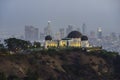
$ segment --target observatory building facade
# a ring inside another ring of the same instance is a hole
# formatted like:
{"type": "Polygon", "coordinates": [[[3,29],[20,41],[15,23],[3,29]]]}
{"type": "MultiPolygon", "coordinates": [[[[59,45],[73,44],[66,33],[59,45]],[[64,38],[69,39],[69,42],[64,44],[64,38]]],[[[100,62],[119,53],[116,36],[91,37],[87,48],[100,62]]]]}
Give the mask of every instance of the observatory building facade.
{"type": "Polygon", "coordinates": [[[91,47],[89,46],[88,37],[84,35],[83,35],[78,31],[73,31],[69,33],[67,37],[60,40],[53,40],[51,36],[49,35],[45,37],[45,46],[44,44],[45,48],[54,47],[91,47]]]}

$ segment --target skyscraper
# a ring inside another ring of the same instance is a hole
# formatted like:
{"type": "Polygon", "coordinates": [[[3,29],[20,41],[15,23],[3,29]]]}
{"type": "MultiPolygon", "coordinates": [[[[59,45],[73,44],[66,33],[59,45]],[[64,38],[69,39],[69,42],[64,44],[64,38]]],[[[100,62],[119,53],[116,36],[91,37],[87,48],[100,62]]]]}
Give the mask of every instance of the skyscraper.
{"type": "Polygon", "coordinates": [[[25,26],[25,40],[32,40],[33,41],[38,40],[38,36],[39,30],[38,28],[34,28],[33,26],[25,26]]]}
{"type": "Polygon", "coordinates": [[[115,40],[117,40],[117,34],[114,32],[112,32],[110,36],[112,38],[110,39],[114,41],[115,40]]]}
{"type": "Polygon", "coordinates": [[[44,33],[40,33],[40,40],[44,40],[45,38],[45,34],[44,33]]]}
{"type": "Polygon", "coordinates": [[[31,40],[31,30],[32,26],[25,26],[25,40],[31,40]]]}
{"type": "Polygon", "coordinates": [[[120,33],[118,36],[120,42],[120,33]]]}
{"type": "Polygon", "coordinates": [[[87,27],[85,23],[83,23],[82,28],[82,33],[83,35],[87,35],[87,30],[86,29],[87,27]]]}
{"type": "Polygon", "coordinates": [[[64,38],[64,28],[60,28],[59,33],[60,31],[60,37],[61,39],[64,38]]]}
{"type": "Polygon", "coordinates": [[[73,32],[73,26],[72,25],[68,25],[68,27],[66,29],[66,35],[68,35],[72,30],[73,32]]]}
{"type": "Polygon", "coordinates": [[[90,31],[90,36],[88,37],[92,38],[95,38],[95,31],[90,31]]]}
{"type": "Polygon", "coordinates": [[[39,35],[39,29],[38,28],[34,28],[34,34],[33,32],[34,36],[33,35],[34,39],[34,40],[38,40],[38,35],[39,37],[38,33],[39,35]]]}
{"type": "Polygon", "coordinates": [[[44,32],[46,36],[49,35],[53,36],[52,35],[51,25],[51,21],[48,21],[48,23],[47,27],[44,28],[44,32]]]}
{"type": "Polygon", "coordinates": [[[82,32],[81,31],[79,27],[75,29],[77,30],[76,31],[82,32]]]}
{"type": "Polygon", "coordinates": [[[57,32],[55,35],[55,40],[60,40],[61,39],[60,36],[60,32],[57,32]]]}
{"type": "Polygon", "coordinates": [[[100,26],[97,31],[98,35],[98,39],[102,39],[102,30],[100,26]]]}

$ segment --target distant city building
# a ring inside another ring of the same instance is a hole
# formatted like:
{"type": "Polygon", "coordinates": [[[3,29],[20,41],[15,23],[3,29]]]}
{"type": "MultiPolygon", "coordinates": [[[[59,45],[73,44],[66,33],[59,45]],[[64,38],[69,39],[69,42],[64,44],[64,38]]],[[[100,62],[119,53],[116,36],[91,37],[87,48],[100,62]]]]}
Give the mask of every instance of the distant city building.
{"type": "Polygon", "coordinates": [[[32,26],[25,26],[25,40],[31,40],[31,30],[32,26]]]}
{"type": "Polygon", "coordinates": [[[76,31],[82,32],[81,31],[79,27],[75,29],[77,30],[76,31]]]}
{"type": "Polygon", "coordinates": [[[63,33],[65,32],[64,28],[61,28],[60,30],[59,28],[60,36],[61,39],[64,38],[65,34],[63,33]]]}
{"type": "Polygon", "coordinates": [[[51,21],[48,21],[48,23],[47,27],[44,28],[44,33],[45,35],[49,35],[53,36],[51,28],[51,21]]]}
{"type": "Polygon", "coordinates": [[[97,37],[98,39],[102,39],[102,30],[100,26],[97,31],[97,37]]]}
{"type": "Polygon", "coordinates": [[[117,34],[114,32],[112,32],[110,36],[112,38],[110,39],[114,41],[117,40],[117,34]]]}
{"type": "Polygon", "coordinates": [[[33,35],[34,39],[35,40],[39,40],[38,35],[39,37],[39,29],[38,28],[34,28],[34,34],[33,32],[34,37],[33,35]]]}
{"type": "Polygon", "coordinates": [[[108,35],[104,37],[105,40],[110,41],[111,39],[112,38],[108,35]]]}
{"type": "Polygon", "coordinates": [[[118,36],[119,38],[120,41],[120,35],[118,36]]]}
{"type": "Polygon", "coordinates": [[[33,41],[38,40],[39,29],[37,28],[32,27],[34,26],[25,26],[25,40],[29,40],[33,41]]]}
{"type": "Polygon", "coordinates": [[[82,28],[82,33],[83,35],[87,35],[87,27],[85,23],[83,23],[82,28]]]}
{"type": "Polygon", "coordinates": [[[44,33],[40,33],[40,40],[44,40],[45,36],[45,34],[44,33]]]}
{"type": "Polygon", "coordinates": [[[20,39],[24,39],[24,36],[22,35],[21,34],[20,39]]]}
{"type": "Polygon", "coordinates": [[[89,37],[91,38],[95,38],[95,31],[91,31],[89,37]]]}
{"type": "Polygon", "coordinates": [[[73,25],[68,25],[68,27],[66,29],[66,35],[68,35],[72,30],[73,32],[73,25]]]}
{"type": "Polygon", "coordinates": [[[16,38],[24,40],[24,36],[22,35],[13,35],[14,38],[16,38]]]}
{"type": "Polygon", "coordinates": [[[60,32],[57,32],[55,35],[55,40],[60,40],[61,39],[60,34],[60,32]]]}

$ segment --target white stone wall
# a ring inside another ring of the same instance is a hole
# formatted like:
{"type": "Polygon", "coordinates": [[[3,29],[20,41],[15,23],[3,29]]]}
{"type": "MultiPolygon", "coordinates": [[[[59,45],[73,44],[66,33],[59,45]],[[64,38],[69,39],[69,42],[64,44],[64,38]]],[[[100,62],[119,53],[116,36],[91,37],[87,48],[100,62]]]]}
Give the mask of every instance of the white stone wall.
{"type": "Polygon", "coordinates": [[[89,43],[87,39],[86,41],[81,41],[81,47],[89,47],[89,43]]]}

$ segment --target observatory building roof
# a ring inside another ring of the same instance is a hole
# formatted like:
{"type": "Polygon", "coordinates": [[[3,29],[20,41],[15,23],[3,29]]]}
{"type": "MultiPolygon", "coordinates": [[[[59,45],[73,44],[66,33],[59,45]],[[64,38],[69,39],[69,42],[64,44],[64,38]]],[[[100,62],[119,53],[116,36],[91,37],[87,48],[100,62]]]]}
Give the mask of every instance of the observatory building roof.
{"type": "Polygon", "coordinates": [[[78,31],[73,31],[69,33],[67,37],[68,38],[81,38],[82,36],[82,34],[78,31]]]}
{"type": "Polygon", "coordinates": [[[48,34],[45,38],[45,40],[52,40],[52,37],[49,35],[48,34]]]}
{"type": "Polygon", "coordinates": [[[81,41],[88,40],[88,37],[84,35],[81,37],[81,40],[83,40],[81,41]]]}

